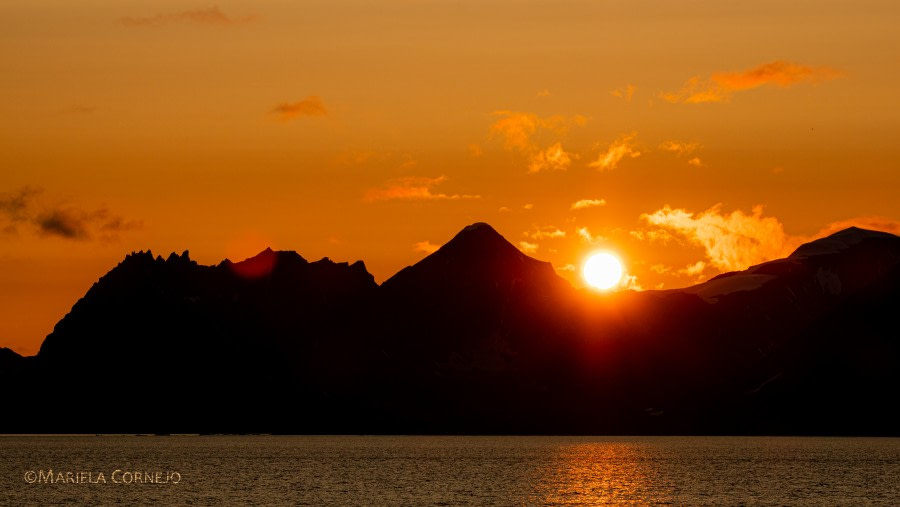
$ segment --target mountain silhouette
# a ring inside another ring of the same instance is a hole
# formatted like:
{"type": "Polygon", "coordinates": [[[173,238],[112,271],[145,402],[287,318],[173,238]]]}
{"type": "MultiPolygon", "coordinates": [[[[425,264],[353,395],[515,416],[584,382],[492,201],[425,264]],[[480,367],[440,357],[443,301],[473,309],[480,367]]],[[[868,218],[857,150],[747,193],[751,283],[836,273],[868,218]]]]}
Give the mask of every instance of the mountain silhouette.
{"type": "Polygon", "coordinates": [[[0,432],[230,433],[234,432],[335,433],[754,434],[898,434],[900,419],[892,401],[900,384],[900,346],[896,317],[900,304],[900,237],[853,227],[801,246],[788,257],[719,276],[699,285],[675,290],[598,294],[572,288],[549,264],[526,256],[486,223],[469,225],[436,251],[377,286],[363,263],[310,262],[294,252],[266,250],[247,260],[200,266],[186,252],[163,257],[147,252],[133,253],[95,283],[47,337],[34,358],[0,348],[0,374],[8,416],[0,420],[0,432]]]}

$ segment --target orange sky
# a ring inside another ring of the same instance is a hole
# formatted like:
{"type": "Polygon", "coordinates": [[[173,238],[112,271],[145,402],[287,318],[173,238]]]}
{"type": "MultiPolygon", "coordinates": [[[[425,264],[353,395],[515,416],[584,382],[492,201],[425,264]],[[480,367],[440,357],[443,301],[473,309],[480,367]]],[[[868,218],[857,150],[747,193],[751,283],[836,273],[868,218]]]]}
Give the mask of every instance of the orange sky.
{"type": "Polygon", "coordinates": [[[900,9],[895,2],[779,2],[443,1],[243,2],[5,0],[0,9],[0,344],[29,355],[91,284],[132,250],[183,251],[205,264],[250,256],[267,247],[295,250],[308,259],[363,260],[379,282],[420,259],[469,223],[485,220],[531,256],[549,261],[576,286],[584,285],[574,271],[592,249],[611,249],[625,258],[631,289],[675,288],[788,253],[801,242],[852,223],[897,232],[900,215],[900,9]]]}

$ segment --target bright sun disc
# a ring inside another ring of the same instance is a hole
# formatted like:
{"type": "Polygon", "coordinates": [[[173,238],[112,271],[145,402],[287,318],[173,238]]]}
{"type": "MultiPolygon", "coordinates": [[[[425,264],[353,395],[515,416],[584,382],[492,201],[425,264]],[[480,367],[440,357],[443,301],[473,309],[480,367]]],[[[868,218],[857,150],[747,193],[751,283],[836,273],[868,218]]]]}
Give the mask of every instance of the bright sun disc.
{"type": "Polygon", "coordinates": [[[588,258],[583,267],[583,276],[586,282],[593,287],[603,290],[607,290],[617,285],[621,280],[623,273],[623,267],[621,262],[615,255],[604,252],[595,254],[588,258]]]}

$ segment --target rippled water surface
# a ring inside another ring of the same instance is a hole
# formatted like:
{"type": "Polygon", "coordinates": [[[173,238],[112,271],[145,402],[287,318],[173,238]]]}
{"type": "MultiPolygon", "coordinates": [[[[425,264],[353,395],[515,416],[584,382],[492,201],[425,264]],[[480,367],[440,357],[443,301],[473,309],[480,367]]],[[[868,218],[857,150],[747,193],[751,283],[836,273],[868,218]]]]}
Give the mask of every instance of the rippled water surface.
{"type": "Polygon", "coordinates": [[[900,439],[758,437],[555,437],[212,436],[66,436],[38,437],[0,436],[0,505],[90,504],[227,505],[235,504],[484,505],[602,504],[617,505],[900,505],[900,439]]]}

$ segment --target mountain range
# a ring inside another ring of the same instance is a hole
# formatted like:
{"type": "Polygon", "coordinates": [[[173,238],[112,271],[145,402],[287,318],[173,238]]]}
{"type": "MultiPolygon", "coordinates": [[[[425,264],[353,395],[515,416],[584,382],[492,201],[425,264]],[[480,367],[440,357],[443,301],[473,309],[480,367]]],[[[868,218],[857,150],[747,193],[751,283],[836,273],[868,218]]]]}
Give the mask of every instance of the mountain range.
{"type": "Polygon", "coordinates": [[[801,246],[788,257],[719,276],[686,289],[601,294],[572,288],[550,265],[523,254],[486,223],[467,226],[440,249],[378,285],[362,263],[309,262],[295,252],[266,250],[247,260],[203,267],[185,253],[164,258],[148,252],[133,253],[95,283],[47,337],[36,356],[26,357],[0,348],[0,384],[4,397],[0,433],[461,433],[484,434],[807,434],[900,435],[900,412],[894,404],[900,383],[900,237],[853,227],[801,246]]]}

